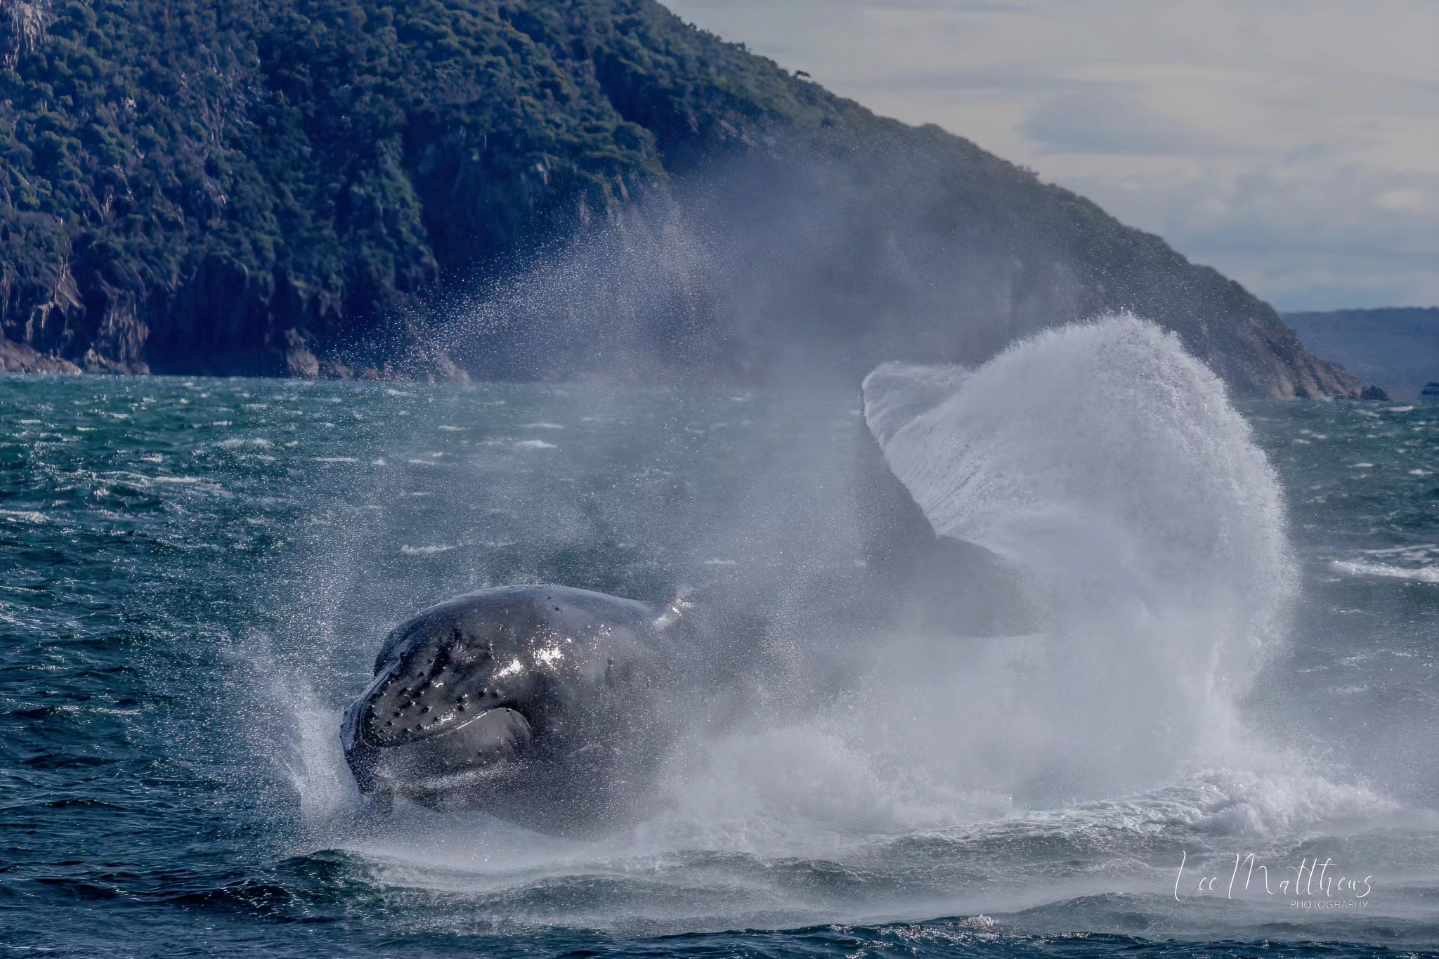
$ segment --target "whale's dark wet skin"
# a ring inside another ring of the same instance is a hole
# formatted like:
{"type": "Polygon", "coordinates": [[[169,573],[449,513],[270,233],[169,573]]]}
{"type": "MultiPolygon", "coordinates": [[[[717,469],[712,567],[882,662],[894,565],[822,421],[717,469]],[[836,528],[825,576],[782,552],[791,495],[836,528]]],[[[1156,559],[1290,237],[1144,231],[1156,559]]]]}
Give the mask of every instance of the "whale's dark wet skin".
{"type": "Polygon", "coordinates": [[[347,709],[341,734],[346,757],[362,792],[384,798],[401,797],[431,806],[472,808],[546,832],[582,833],[602,830],[632,817],[644,801],[668,742],[662,715],[672,672],[655,611],[642,603],[595,592],[559,586],[518,586],[473,592],[426,610],[393,629],[377,656],[372,685],[347,709]]]}

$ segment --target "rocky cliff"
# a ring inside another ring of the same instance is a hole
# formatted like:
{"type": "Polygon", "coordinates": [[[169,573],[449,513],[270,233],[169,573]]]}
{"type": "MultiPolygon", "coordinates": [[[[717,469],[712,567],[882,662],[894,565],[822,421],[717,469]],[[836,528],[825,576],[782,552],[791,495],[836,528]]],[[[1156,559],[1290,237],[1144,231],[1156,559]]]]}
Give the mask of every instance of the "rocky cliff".
{"type": "Polygon", "coordinates": [[[1309,355],[1269,307],[1214,271],[1190,264],[1157,238],[1124,227],[1090,203],[941,130],[889,122],[735,45],[687,25],[650,0],[255,0],[242,4],[209,0],[0,0],[0,334],[35,360],[96,370],[315,376],[367,374],[569,376],[598,364],[764,378],[795,364],[853,375],[886,358],[979,361],[1020,333],[1113,308],[1131,308],[1175,329],[1241,393],[1279,396],[1351,394],[1357,383],[1309,355]]]}

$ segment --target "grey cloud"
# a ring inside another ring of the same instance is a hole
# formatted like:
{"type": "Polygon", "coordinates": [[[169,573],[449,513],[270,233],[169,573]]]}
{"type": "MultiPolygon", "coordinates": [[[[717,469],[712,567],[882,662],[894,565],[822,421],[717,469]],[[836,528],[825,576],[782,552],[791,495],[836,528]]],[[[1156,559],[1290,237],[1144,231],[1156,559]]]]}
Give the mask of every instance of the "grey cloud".
{"type": "Polygon", "coordinates": [[[1092,84],[1060,73],[1046,73],[1030,67],[1017,65],[974,68],[965,67],[918,69],[898,69],[887,71],[874,82],[876,89],[927,95],[949,92],[999,92],[1007,94],[1035,93],[1050,94],[1087,87],[1092,84]]]}
{"type": "Polygon", "coordinates": [[[936,122],[1093,199],[1120,219],[1163,236],[1192,259],[1212,264],[1285,307],[1439,303],[1439,128],[1432,121],[1439,66],[1431,51],[1437,13],[1431,0],[1391,0],[1373,10],[1341,0],[1286,0],[1274,3],[1139,4],[1117,0],[1006,3],[986,0],[670,0],[682,14],[807,70],[840,93],[911,122],[936,122]]]}
{"type": "Polygon", "coordinates": [[[1137,189],[1130,183],[1122,196],[1108,177],[1076,178],[1065,183],[1108,207],[1144,210],[1147,221],[1191,259],[1217,267],[1286,310],[1342,306],[1425,305],[1439,300],[1439,177],[1418,175],[1398,176],[1389,171],[1352,163],[1329,164],[1328,151],[1298,151],[1228,179],[1216,168],[1207,175],[1179,182],[1156,180],[1137,189]],[[1427,199],[1427,205],[1386,210],[1381,198],[1396,191],[1427,199]]]}
{"type": "Polygon", "coordinates": [[[1025,118],[1022,127],[1023,134],[1044,152],[1055,153],[1116,155],[1167,155],[1221,152],[1235,148],[1217,137],[1182,123],[1146,105],[1135,92],[1116,87],[1097,85],[1056,95],[1044,101],[1025,118]]]}

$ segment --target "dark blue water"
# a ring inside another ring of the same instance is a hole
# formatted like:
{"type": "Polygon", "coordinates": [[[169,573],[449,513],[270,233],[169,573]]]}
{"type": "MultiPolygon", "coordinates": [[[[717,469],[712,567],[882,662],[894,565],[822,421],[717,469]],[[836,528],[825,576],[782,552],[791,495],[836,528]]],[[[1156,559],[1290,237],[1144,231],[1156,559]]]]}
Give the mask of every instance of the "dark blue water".
{"type": "MultiPolygon", "coordinates": [[[[1285,486],[1302,593],[1290,643],[1270,661],[1241,706],[1247,731],[1268,758],[1204,763],[1111,795],[1011,789],[969,779],[952,757],[1004,752],[1004,739],[924,741],[889,764],[835,723],[791,716],[768,732],[716,736],[677,763],[655,819],[584,844],[528,835],[496,821],[403,810],[381,823],[358,816],[335,741],[339,707],[363,686],[369,661],[386,628],[430,602],[479,586],[546,579],[661,601],[678,586],[738,577],[775,583],[765,616],[791,625],[848,583],[858,555],[845,510],[855,422],[854,397],[545,386],[430,387],[222,380],[5,378],[0,380],[0,946],[5,955],[1112,955],[1411,955],[1439,947],[1439,776],[1433,757],[1439,718],[1439,411],[1379,404],[1275,404],[1246,409],[1285,486]],[[1313,859],[1370,882],[1367,895],[1230,890],[1233,856],[1253,853],[1275,876],[1313,859]],[[1219,876],[1217,895],[1195,889],[1205,872],[1219,876]]],[[[757,702],[802,700],[788,675],[751,677],[757,702]]],[[[969,655],[932,661],[934,673],[965,670],[969,655]]],[[[774,629],[797,646],[816,641],[799,627],[774,629]]]]}

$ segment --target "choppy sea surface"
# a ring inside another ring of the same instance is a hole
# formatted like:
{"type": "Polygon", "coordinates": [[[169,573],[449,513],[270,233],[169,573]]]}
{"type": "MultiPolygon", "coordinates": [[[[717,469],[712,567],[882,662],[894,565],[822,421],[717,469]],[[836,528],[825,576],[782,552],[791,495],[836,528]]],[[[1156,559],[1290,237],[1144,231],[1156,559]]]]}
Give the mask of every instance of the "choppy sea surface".
{"type": "MultiPolygon", "coordinates": [[[[674,765],[668,804],[654,819],[589,842],[538,837],[496,821],[402,809],[383,823],[358,816],[336,741],[339,709],[360,690],[383,632],[424,605],[473,588],[548,580],[662,602],[679,586],[743,576],[776,584],[768,615],[777,648],[804,663],[809,609],[852,577],[860,562],[847,499],[859,415],[856,395],[569,385],[430,386],[170,378],[0,379],[0,954],[79,956],[815,955],[819,956],[1414,955],[1439,949],[1439,407],[1377,403],[1248,404],[1241,409],[1281,480],[1299,599],[1286,638],[1244,690],[1229,752],[1170,757],[1110,790],[1034,775],[1016,752],[1083,729],[1077,764],[1121,768],[1124,727],[1183,730],[1185,714],[1159,715],[1142,689],[1052,732],[973,718],[875,744],[827,710],[820,719],[777,710],[771,723],[735,723],[674,765]]],[[[866,688],[862,710],[895,712],[974,670],[1025,693],[1023,665],[996,667],[994,646],[958,647],[866,688]]],[[[758,701],[796,701],[803,670],[744,678],[758,701]]]]}

